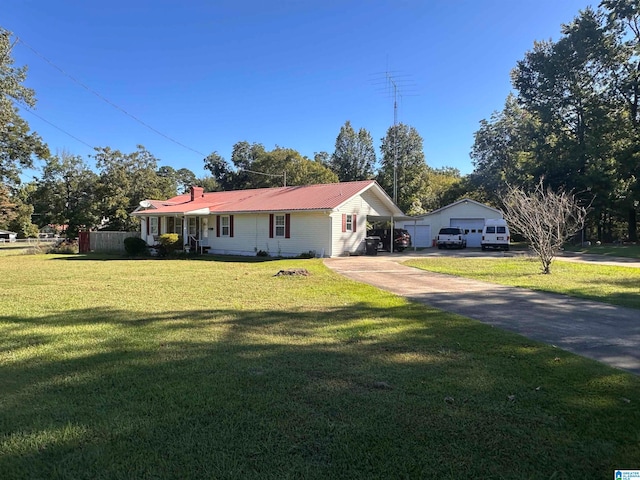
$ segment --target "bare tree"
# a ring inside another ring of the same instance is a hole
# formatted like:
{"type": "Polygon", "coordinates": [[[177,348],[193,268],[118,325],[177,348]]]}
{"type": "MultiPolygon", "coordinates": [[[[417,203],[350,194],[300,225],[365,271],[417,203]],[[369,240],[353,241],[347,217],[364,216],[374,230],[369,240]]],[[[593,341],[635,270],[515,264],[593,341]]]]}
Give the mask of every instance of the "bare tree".
{"type": "Polygon", "coordinates": [[[552,261],[565,242],[583,228],[588,209],[580,205],[573,194],[564,191],[554,192],[549,188],[545,188],[541,179],[532,193],[528,193],[517,187],[509,187],[506,196],[502,199],[505,207],[505,218],[512,228],[524,236],[530,243],[530,247],[536,254],[542,265],[543,274],[549,274],[552,261]]]}

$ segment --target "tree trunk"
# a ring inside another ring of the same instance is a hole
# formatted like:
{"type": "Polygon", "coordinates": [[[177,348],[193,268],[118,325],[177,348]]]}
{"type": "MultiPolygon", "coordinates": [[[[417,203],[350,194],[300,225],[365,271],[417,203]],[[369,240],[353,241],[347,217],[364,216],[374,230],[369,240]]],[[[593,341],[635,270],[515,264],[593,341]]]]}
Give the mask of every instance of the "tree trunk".
{"type": "Polygon", "coordinates": [[[629,241],[634,242],[638,241],[637,230],[637,216],[635,207],[632,206],[629,210],[628,215],[628,233],[629,241]]]}

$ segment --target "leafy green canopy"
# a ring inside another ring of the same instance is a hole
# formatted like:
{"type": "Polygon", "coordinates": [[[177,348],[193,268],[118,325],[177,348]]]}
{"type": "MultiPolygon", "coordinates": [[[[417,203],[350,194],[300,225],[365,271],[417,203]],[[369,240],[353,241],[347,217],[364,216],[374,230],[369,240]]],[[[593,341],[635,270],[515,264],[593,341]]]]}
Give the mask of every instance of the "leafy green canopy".
{"type": "Polygon", "coordinates": [[[15,103],[30,107],[35,107],[35,94],[33,90],[23,86],[27,70],[26,66],[20,67],[13,67],[14,61],[11,55],[13,44],[10,32],[0,26],[0,182],[15,185],[20,183],[19,175],[23,168],[33,167],[32,155],[38,158],[47,158],[49,154],[48,149],[36,132],[31,132],[28,123],[19,116],[15,103]]]}
{"type": "Polygon", "coordinates": [[[305,185],[338,182],[338,176],[321,163],[308,159],[295,150],[276,146],[272,151],[266,151],[263,145],[256,143],[250,144],[244,140],[235,144],[232,151],[231,164],[215,151],[204,159],[206,169],[210,171],[213,177],[223,190],[231,190],[274,187],[286,185],[305,185]]]}
{"type": "Polygon", "coordinates": [[[604,0],[597,11],[587,7],[570,23],[562,27],[562,37],[557,41],[535,42],[533,48],[517,64],[512,73],[512,81],[517,94],[508,97],[504,109],[481,122],[471,154],[475,167],[469,183],[475,188],[484,190],[489,197],[497,198],[509,184],[531,190],[543,176],[547,185],[555,190],[574,191],[583,205],[593,205],[586,225],[598,239],[609,240],[620,238],[637,239],[637,216],[640,199],[640,62],[640,6],[632,0],[604,0]],[[619,227],[626,223],[626,231],[619,227]]]}

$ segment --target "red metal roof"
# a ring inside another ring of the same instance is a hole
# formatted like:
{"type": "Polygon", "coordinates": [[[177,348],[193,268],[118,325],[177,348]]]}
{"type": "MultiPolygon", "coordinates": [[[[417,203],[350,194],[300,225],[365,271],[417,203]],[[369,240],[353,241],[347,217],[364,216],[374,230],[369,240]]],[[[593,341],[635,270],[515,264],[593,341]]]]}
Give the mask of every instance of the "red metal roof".
{"type": "MultiPolygon", "coordinates": [[[[387,196],[374,180],[312,185],[228,191],[204,193],[202,197],[197,198],[192,201],[190,193],[177,196],[162,202],[162,207],[155,201],[151,201],[156,208],[152,209],[153,213],[185,213],[208,208],[210,213],[232,213],[277,211],[316,210],[333,210],[354,196],[376,185],[383,196],[387,196]]],[[[137,210],[134,214],[143,215],[151,213],[147,210],[137,210]]]]}

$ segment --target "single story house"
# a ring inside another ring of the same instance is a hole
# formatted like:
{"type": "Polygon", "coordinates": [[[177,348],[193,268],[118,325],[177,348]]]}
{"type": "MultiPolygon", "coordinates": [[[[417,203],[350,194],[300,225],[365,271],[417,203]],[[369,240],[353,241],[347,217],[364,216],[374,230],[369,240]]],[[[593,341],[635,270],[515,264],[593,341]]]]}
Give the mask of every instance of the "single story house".
{"type": "Polygon", "coordinates": [[[473,200],[465,198],[424,215],[416,217],[412,220],[402,220],[396,223],[396,227],[408,230],[412,237],[412,242],[415,247],[429,247],[434,246],[434,242],[440,229],[444,227],[458,227],[464,229],[467,235],[467,247],[480,247],[483,227],[487,219],[494,219],[503,218],[503,212],[497,209],[473,200]]]}
{"type": "Polygon", "coordinates": [[[141,219],[141,236],[150,246],[156,243],[159,236],[165,233],[181,234],[185,247],[216,254],[255,255],[261,251],[273,256],[289,257],[311,252],[320,257],[331,257],[364,252],[367,221],[385,219],[392,222],[398,218],[407,218],[377,182],[371,180],[352,182],[203,193],[202,187],[191,187],[190,192],[165,200],[143,200],[132,215],[141,219]]]}
{"type": "Polygon", "coordinates": [[[0,230],[0,242],[16,242],[17,237],[17,233],[3,230],[0,230]]]}

